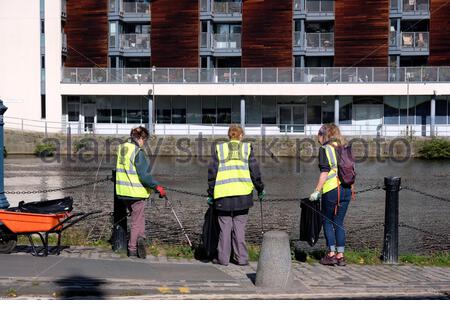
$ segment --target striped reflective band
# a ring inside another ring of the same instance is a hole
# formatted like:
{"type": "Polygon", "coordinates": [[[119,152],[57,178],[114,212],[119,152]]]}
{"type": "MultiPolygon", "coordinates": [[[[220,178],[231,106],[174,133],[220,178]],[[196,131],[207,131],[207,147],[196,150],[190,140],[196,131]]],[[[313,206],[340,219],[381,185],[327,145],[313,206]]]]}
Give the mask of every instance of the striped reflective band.
{"type": "Polygon", "coordinates": [[[331,179],[336,177],[336,173],[333,173],[327,176],[327,180],[331,179]]]}
{"type": "Polygon", "coordinates": [[[128,186],[130,187],[143,188],[143,185],[140,183],[135,183],[124,181],[116,181],[116,184],[119,185],[128,186]]]}
{"type": "Polygon", "coordinates": [[[221,185],[231,183],[249,182],[251,183],[252,182],[251,178],[232,178],[228,179],[216,181],[215,185],[221,185]]]}
{"type": "Polygon", "coordinates": [[[240,166],[227,166],[223,165],[225,166],[219,166],[218,172],[223,171],[240,170],[247,170],[249,169],[248,165],[240,166]]]}
{"type": "MultiPolygon", "coordinates": [[[[242,160],[240,156],[239,159],[228,159],[228,158],[230,155],[230,150],[233,148],[228,147],[228,157],[226,158],[225,159],[224,144],[220,144],[219,147],[220,159],[220,163],[224,163],[230,160],[238,160],[246,162],[248,162],[249,154],[249,143],[243,143],[239,142],[239,146],[241,146],[243,144],[244,147],[243,158],[242,160]]],[[[229,142],[229,145],[231,145],[231,142],[229,142]]]]}
{"type": "Polygon", "coordinates": [[[328,145],[327,145],[325,147],[327,151],[329,159],[331,166],[331,168],[336,168],[337,166],[336,158],[335,158],[333,150],[335,149],[332,146],[328,145]]]}

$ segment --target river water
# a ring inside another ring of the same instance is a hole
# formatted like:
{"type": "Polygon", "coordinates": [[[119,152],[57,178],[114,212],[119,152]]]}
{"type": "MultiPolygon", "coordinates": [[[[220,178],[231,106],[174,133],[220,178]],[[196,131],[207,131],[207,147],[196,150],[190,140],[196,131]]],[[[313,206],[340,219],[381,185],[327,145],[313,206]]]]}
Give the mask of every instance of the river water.
{"type": "MultiPolygon", "coordinates": [[[[114,158],[102,157],[95,161],[85,161],[64,159],[44,161],[35,157],[9,156],[5,161],[5,191],[30,191],[66,187],[103,178],[110,174],[115,164],[114,158]]],[[[450,203],[428,197],[403,189],[400,193],[400,239],[400,253],[426,253],[450,249],[450,203]]],[[[428,161],[413,159],[403,163],[399,163],[389,160],[382,162],[372,159],[357,164],[357,179],[356,190],[362,190],[368,187],[383,184],[383,176],[401,176],[403,185],[446,198],[450,198],[450,161],[428,161]]],[[[259,159],[268,199],[281,198],[303,198],[308,196],[314,189],[319,172],[316,161],[304,163],[292,158],[267,158],[259,159]]],[[[345,222],[347,233],[347,246],[354,249],[375,248],[382,248],[385,198],[385,193],[382,189],[358,194],[356,201],[350,203],[345,222]]],[[[192,158],[160,157],[153,159],[153,175],[165,186],[197,193],[206,193],[207,181],[207,159],[192,158]]],[[[113,205],[113,186],[110,181],[100,184],[72,190],[21,195],[7,194],[11,206],[16,206],[19,201],[34,201],[69,196],[74,197],[74,211],[83,211],[101,209],[105,213],[111,212],[113,205]]],[[[166,243],[180,243],[185,240],[173,215],[162,200],[155,197],[155,201],[146,208],[146,226],[148,239],[166,243]]],[[[265,230],[275,229],[287,231],[293,241],[299,238],[300,211],[298,202],[267,202],[263,204],[265,230]]],[[[172,201],[179,217],[193,241],[198,242],[207,205],[204,198],[169,191],[168,195],[172,201]]],[[[78,224],[76,228],[88,233],[88,240],[109,239],[111,226],[110,217],[104,216],[78,224]]],[[[261,242],[261,224],[259,203],[250,211],[247,235],[248,242],[257,243],[261,242]]],[[[315,248],[324,248],[323,232],[321,238],[315,248]]],[[[300,247],[306,249],[308,245],[301,242],[300,247]]]]}

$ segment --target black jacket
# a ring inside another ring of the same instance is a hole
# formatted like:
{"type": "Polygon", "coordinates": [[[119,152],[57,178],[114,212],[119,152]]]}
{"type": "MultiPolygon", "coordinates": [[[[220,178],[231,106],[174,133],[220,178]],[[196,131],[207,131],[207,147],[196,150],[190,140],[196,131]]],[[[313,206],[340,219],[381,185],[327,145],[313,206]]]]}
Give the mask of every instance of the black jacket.
{"type": "MultiPolygon", "coordinates": [[[[228,212],[235,211],[239,211],[247,209],[253,206],[253,194],[241,196],[236,196],[221,198],[214,201],[214,207],[219,210],[219,215],[224,215],[228,212]]],[[[264,190],[264,185],[261,178],[260,168],[253,152],[253,147],[251,147],[249,159],[249,168],[252,181],[257,192],[260,192],[264,190]]],[[[209,197],[213,197],[215,185],[219,164],[216,148],[214,148],[215,151],[212,155],[208,170],[208,188],[207,192],[209,197]]]]}

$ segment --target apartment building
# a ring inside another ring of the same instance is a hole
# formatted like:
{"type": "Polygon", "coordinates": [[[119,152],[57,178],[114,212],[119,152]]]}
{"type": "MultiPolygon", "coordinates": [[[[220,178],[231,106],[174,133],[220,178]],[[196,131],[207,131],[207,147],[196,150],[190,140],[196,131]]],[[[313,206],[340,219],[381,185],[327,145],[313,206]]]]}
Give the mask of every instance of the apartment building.
{"type": "Polygon", "coordinates": [[[93,132],[105,134],[123,134],[137,124],[147,125],[158,134],[223,134],[230,123],[241,123],[249,134],[314,134],[322,123],[332,122],[339,123],[347,135],[409,136],[450,136],[450,35],[447,31],[450,23],[450,3],[443,0],[268,0],[261,1],[239,0],[40,0],[32,5],[0,2],[0,23],[9,29],[0,38],[6,45],[0,53],[0,65],[5,71],[0,79],[0,96],[10,108],[6,116],[10,126],[26,130],[49,130],[82,134],[93,132]],[[17,55],[18,48],[31,47],[25,57],[17,55]]]}

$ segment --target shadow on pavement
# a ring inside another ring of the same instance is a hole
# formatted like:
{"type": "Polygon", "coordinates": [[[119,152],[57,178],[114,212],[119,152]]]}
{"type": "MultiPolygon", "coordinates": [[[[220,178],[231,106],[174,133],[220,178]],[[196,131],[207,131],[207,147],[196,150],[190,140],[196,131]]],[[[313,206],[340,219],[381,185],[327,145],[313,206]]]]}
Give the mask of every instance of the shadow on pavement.
{"type": "Polygon", "coordinates": [[[100,287],[105,284],[105,281],[98,279],[90,277],[78,275],[73,275],[55,281],[54,283],[58,285],[61,289],[56,292],[56,298],[61,299],[97,299],[95,300],[105,299],[105,293],[100,287]]]}

